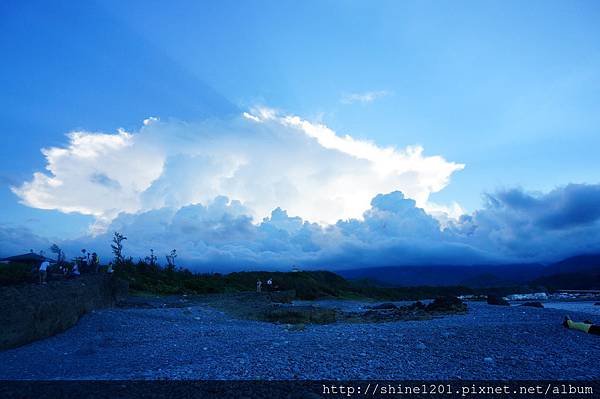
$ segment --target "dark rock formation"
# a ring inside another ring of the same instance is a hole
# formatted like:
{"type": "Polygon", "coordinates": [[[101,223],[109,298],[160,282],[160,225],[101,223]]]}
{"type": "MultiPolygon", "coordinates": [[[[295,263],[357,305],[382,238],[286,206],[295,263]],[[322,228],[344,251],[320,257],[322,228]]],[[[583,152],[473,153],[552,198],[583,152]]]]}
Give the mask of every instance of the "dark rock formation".
{"type": "Polygon", "coordinates": [[[502,297],[493,295],[488,295],[487,299],[487,303],[491,305],[510,306],[510,304],[507,300],[502,297]]]}
{"type": "Polygon", "coordinates": [[[426,311],[431,312],[463,312],[467,310],[467,305],[458,298],[453,296],[442,296],[436,298],[433,302],[426,306],[426,311]]]}
{"type": "Polygon", "coordinates": [[[450,296],[445,297],[439,297],[427,306],[419,301],[413,303],[409,305],[392,307],[386,304],[381,304],[387,306],[375,306],[364,312],[340,312],[339,319],[351,322],[383,322],[409,320],[426,320],[437,316],[461,313],[467,312],[467,305],[463,303],[460,299],[450,296]]]}
{"type": "Polygon", "coordinates": [[[544,308],[544,306],[541,302],[535,301],[531,302],[526,302],[521,305],[522,306],[533,307],[540,308],[544,308]]]}
{"type": "Polygon", "coordinates": [[[0,288],[0,327],[0,350],[22,345],[38,339],[45,338],[63,331],[73,326],[82,315],[94,309],[112,306],[127,295],[128,288],[127,283],[111,275],[103,274],[87,275],[71,280],[50,282],[46,285],[28,284],[0,288]]]}

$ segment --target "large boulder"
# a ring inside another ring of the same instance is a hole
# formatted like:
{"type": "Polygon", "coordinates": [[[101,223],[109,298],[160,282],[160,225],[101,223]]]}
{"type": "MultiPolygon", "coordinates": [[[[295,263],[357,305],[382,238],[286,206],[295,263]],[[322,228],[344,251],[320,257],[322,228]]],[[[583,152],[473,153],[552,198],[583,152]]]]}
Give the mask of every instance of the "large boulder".
{"type": "Polygon", "coordinates": [[[454,296],[441,296],[436,298],[433,302],[427,305],[425,309],[430,312],[463,312],[467,310],[467,305],[458,298],[454,296]]]}
{"type": "Polygon", "coordinates": [[[487,299],[487,303],[491,305],[508,306],[510,306],[510,303],[504,298],[500,296],[492,295],[488,295],[487,299]]]}

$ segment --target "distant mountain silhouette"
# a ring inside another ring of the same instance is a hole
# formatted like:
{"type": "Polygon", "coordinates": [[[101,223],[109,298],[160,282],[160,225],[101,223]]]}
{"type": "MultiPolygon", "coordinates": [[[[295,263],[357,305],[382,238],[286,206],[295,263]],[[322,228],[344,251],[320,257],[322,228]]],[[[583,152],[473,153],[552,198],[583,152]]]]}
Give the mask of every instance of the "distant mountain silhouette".
{"type": "Polygon", "coordinates": [[[557,289],[600,289],[600,255],[596,254],[589,254],[587,255],[581,255],[568,258],[547,267],[542,275],[532,281],[532,284],[545,286],[545,287],[557,289]]]}
{"type": "Polygon", "coordinates": [[[394,286],[451,286],[462,285],[475,288],[520,285],[541,275],[546,266],[539,264],[514,264],[512,265],[447,265],[425,266],[398,266],[367,268],[337,271],[337,273],[348,279],[369,279],[383,285],[394,286]]]}
{"type": "Polygon", "coordinates": [[[543,274],[546,275],[572,273],[576,272],[581,273],[599,271],[600,269],[600,254],[587,254],[570,257],[548,266],[543,274]]]}
{"type": "Polygon", "coordinates": [[[348,279],[368,279],[382,285],[402,287],[413,286],[454,286],[459,285],[474,288],[518,286],[522,285],[541,286],[557,289],[600,289],[600,254],[590,254],[574,256],[549,265],[543,265],[538,263],[497,265],[455,265],[413,266],[409,265],[342,270],[337,273],[348,279]]]}

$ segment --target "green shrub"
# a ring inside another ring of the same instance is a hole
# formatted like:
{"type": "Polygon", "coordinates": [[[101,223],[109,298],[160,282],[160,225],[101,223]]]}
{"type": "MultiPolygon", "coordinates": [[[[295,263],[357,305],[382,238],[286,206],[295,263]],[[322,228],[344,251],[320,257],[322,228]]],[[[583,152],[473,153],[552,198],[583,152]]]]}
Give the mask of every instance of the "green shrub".
{"type": "Polygon", "coordinates": [[[4,286],[24,283],[36,281],[37,275],[33,266],[29,264],[9,263],[7,264],[0,264],[0,285],[4,286]]]}

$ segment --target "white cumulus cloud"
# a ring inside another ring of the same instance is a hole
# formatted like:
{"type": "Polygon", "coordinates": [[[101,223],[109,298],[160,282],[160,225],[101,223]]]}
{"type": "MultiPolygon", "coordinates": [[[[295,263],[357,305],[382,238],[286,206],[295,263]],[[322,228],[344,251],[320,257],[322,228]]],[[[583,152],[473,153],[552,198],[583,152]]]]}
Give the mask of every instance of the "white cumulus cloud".
{"type": "Polygon", "coordinates": [[[241,202],[254,222],[258,222],[278,206],[307,221],[328,224],[351,218],[361,218],[373,197],[379,193],[399,190],[425,209],[438,210],[439,206],[428,202],[430,194],[444,188],[454,172],[462,169],[463,165],[445,160],[440,156],[427,156],[419,145],[401,149],[380,147],[373,143],[338,134],[323,124],[314,123],[293,115],[285,115],[268,108],[259,108],[245,113],[237,118],[190,123],[153,117],[146,120],[137,132],[118,131],[114,134],[79,131],[68,134],[68,144],[64,147],[55,147],[42,150],[47,162],[46,172],[36,172],[32,179],[13,189],[23,203],[31,207],[92,215],[96,217],[96,231],[100,232],[121,213],[134,213],[169,207],[175,209],[198,203],[207,204],[221,195],[241,202]]]}

